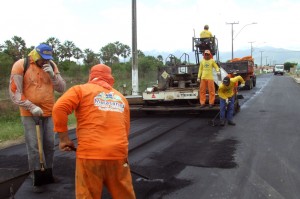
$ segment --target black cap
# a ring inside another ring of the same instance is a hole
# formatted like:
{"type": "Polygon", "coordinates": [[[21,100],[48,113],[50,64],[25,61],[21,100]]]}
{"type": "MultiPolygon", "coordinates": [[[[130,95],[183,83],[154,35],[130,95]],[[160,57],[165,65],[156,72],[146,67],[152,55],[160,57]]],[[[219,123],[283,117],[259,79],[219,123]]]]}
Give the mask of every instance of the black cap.
{"type": "Polygon", "coordinates": [[[229,85],[230,81],[230,78],[229,77],[225,77],[223,80],[223,84],[228,85],[229,85]]]}

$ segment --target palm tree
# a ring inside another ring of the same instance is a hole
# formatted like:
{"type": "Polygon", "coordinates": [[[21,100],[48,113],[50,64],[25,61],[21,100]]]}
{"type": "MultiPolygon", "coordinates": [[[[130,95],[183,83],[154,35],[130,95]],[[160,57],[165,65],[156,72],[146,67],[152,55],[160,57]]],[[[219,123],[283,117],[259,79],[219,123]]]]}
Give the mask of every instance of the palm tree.
{"type": "Polygon", "coordinates": [[[56,62],[60,61],[58,59],[60,53],[59,48],[59,47],[61,43],[59,40],[59,39],[52,37],[51,37],[47,39],[45,43],[46,43],[52,47],[53,51],[53,57],[55,62],[56,62]]]}
{"type": "Polygon", "coordinates": [[[73,57],[73,52],[76,47],[74,43],[71,41],[65,41],[63,45],[64,47],[64,49],[65,57],[68,58],[69,62],[70,60],[70,58],[73,57]]]}
{"type": "Polygon", "coordinates": [[[100,52],[100,56],[101,60],[103,60],[104,63],[106,63],[110,64],[115,63],[119,61],[118,59],[119,58],[115,56],[117,51],[115,44],[111,43],[110,43],[105,46],[101,48],[100,52]]]}
{"type": "Polygon", "coordinates": [[[84,52],[84,61],[83,59],[84,65],[85,63],[88,67],[89,68],[94,65],[97,64],[101,63],[100,62],[97,54],[95,53],[90,49],[85,49],[84,52]]]}
{"type": "Polygon", "coordinates": [[[131,52],[131,48],[127,45],[123,45],[122,52],[121,53],[121,57],[125,58],[124,59],[124,63],[125,63],[125,59],[130,56],[131,52]]]}
{"type": "Polygon", "coordinates": [[[28,52],[25,50],[27,50],[25,41],[20,37],[16,36],[12,37],[11,41],[6,39],[4,47],[4,52],[13,58],[14,61],[16,61],[24,57],[26,52],[28,52]]]}
{"type": "Polygon", "coordinates": [[[82,50],[77,47],[73,50],[73,52],[72,53],[74,57],[77,61],[77,65],[78,64],[78,60],[81,58],[83,58],[83,54],[82,50]]]}

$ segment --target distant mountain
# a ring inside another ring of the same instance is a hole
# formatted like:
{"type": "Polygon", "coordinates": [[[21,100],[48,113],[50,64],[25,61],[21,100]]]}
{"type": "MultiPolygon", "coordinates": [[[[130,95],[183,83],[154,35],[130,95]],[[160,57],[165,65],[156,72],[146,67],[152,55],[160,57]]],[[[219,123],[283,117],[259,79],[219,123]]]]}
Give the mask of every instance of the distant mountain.
{"type": "MultiPolygon", "coordinates": [[[[265,47],[255,48],[252,54],[253,58],[254,58],[255,62],[258,66],[263,65],[271,65],[283,63],[287,62],[291,62],[300,63],[300,51],[295,51],[281,48],[277,48],[266,46],[265,47]]],[[[195,63],[195,56],[194,52],[189,52],[177,51],[173,52],[153,51],[145,51],[144,54],[146,55],[150,55],[156,57],[160,54],[163,58],[165,63],[167,57],[171,54],[175,56],[179,59],[181,57],[183,61],[186,56],[181,56],[186,52],[189,56],[189,62],[191,63],[195,63]]],[[[248,50],[240,50],[234,51],[234,56],[236,59],[236,57],[240,58],[242,57],[251,55],[250,49],[246,49],[248,50]]],[[[228,60],[230,60],[232,55],[231,52],[219,52],[219,58],[221,62],[225,62],[228,60]]]]}

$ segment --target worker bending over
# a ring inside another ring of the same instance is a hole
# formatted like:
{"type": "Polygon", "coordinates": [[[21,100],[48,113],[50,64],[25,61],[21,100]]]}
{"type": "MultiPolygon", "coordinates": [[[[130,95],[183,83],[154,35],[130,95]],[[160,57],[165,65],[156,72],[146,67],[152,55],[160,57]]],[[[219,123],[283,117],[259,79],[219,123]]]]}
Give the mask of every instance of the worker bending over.
{"type": "Polygon", "coordinates": [[[241,84],[244,84],[245,83],[244,79],[240,76],[237,76],[233,78],[225,77],[219,87],[218,92],[220,103],[220,125],[223,126],[225,125],[225,120],[227,119],[229,125],[235,125],[235,124],[232,119],[233,119],[234,105],[235,96],[234,89],[236,82],[241,82],[241,84]],[[227,110],[227,115],[226,113],[227,110]]]}

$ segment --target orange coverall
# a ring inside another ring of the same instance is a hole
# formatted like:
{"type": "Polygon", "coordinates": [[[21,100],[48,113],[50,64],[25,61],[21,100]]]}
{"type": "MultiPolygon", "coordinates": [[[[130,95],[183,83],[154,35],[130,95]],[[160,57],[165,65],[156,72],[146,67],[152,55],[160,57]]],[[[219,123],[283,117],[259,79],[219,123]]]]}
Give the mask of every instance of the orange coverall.
{"type": "MultiPolygon", "coordinates": [[[[67,126],[68,116],[74,109],[77,120],[77,126],[76,133],[78,141],[78,145],[76,155],[76,198],[81,199],[97,199],[101,198],[102,188],[105,185],[113,198],[135,199],[135,195],[132,184],[132,180],[129,166],[127,161],[128,155],[128,138],[130,126],[130,116],[129,105],[125,97],[119,92],[112,88],[106,88],[90,80],[87,84],[74,86],[67,91],[64,95],[59,98],[54,107],[53,113],[54,127],[55,131],[59,133],[68,131],[67,126]]],[[[105,65],[99,63],[100,68],[105,65]]]]}

